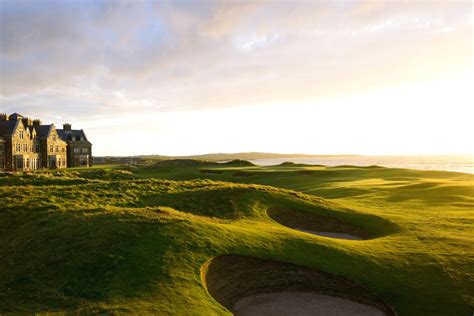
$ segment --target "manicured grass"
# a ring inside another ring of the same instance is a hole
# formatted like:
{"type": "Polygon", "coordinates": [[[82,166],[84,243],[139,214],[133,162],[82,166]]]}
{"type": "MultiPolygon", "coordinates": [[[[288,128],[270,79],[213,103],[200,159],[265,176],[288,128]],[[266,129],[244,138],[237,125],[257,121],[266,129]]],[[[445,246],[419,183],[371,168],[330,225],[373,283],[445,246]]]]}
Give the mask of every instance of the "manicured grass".
{"type": "Polygon", "coordinates": [[[242,164],[190,163],[168,164],[145,167],[106,166],[90,169],[80,169],[24,174],[0,174],[0,313],[64,312],[97,313],[223,314],[229,312],[208,293],[201,278],[201,266],[216,256],[228,254],[255,257],[308,267],[356,282],[391,306],[401,315],[472,315],[474,302],[474,235],[474,207],[473,176],[459,173],[380,168],[303,166],[288,164],[272,167],[246,166],[242,164]],[[267,215],[267,209],[277,207],[334,219],[363,231],[375,238],[361,241],[341,240],[310,235],[279,224],[267,215]]]}

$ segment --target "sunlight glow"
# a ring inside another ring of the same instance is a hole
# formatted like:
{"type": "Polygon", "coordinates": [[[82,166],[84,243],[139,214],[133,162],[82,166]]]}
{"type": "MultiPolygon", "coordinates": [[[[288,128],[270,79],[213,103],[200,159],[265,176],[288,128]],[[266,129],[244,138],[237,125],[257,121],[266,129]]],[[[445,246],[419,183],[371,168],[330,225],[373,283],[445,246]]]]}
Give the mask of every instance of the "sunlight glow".
{"type": "Polygon", "coordinates": [[[144,117],[141,113],[130,114],[121,118],[105,119],[98,125],[84,123],[91,137],[95,139],[98,155],[135,153],[150,154],[162,152],[174,155],[196,154],[212,152],[275,151],[283,153],[342,154],[472,154],[474,150],[469,144],[470,136],[474,134],[472,117],[462,113],[472,113],[473,96],[469,86],[473,79],[472,73],[467,73],[450,78],[385,89],[370,93],[294,104],[270,104],[261,106],[241,107],[208,110],[150,113],[144,117]],[[121,141],[110,144],[109,135],[119,133],[124,125],[128,125],[128,132],[121,135],[121,141]]]}

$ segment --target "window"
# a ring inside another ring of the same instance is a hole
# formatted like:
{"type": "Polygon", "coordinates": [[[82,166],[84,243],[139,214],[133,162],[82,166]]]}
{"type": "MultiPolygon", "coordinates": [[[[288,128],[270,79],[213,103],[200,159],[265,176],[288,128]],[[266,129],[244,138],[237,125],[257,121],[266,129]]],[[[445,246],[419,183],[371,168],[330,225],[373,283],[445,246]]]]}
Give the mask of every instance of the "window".
{"type": "Polygon", "coordinates": [[[56,136],[53,136],[52,138],[54,142],[57,140],[56,136]]]}
{"type": "Polygon", "coordinates": [[[62,150],[63,154],[65,152],[65,148],[63,146],[62,150]]]}
{"type": "Polygon", "coordinates": [[[23,144],[23,150],[24,152],[28,152],[28,145],[27,144],[23,144]]]}
{"type": "Polygon", "coordinates": [[[82,148],[82,153],[87,153],[88,151],[88,149],[86,148],[82,148]]]}
{"type": "Polygon", "coordinates": [[[17,157],[16,160],[16,169],[23,169],[23,159],[21,157],[17,157]]]}
{"type": "Polygon", "coordinates": [[[81,152],[81,148],[77,147],[74,148],[74,153],[80,153],[81,152]]]}
{"type": "Polygon", "coordinates": [[[19,134],[19,138],[22,139],[24,138],[24,131],[20,131],[19,134]]]}
{"type": "Polygon", "coordinates": [[[53,145],[50,145],[50,150],[48,151],[53,152],[53,145]]]}
{"type": "Polygon", "coordinates": [[[88,166],[88,158],[76,158],[76,164],[80,166],[88,166]]]}
{"type": "Polygon", "coordinates": [[[57,146],[55,146],[55,152],[59,152],[59,147],[57,146]]]}
{"type": "Polygon", "coordinates": [[[19,152],[21,151],[21,147],[20,144],[16,144],[15,148],[16,146],[16,151],[19,152]]]}
{"type": "Polygon", "coordinates": [[[57,167],[57,163],[56,165],[57,162],[56,157],[52,156],[50,156],[49,159],[49,167],[57,167]]]}

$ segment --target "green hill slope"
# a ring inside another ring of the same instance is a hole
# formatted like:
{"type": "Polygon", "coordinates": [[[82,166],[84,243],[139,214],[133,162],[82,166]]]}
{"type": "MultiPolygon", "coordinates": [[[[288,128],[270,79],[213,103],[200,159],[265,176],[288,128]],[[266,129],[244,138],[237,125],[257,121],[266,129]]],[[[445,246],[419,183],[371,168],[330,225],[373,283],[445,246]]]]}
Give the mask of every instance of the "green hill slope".
{"type": "Polygon", "coordinates": [[[337,168],[286,166],[270,168],[203,165],[177,167],[76,169],[58,172],[6,175],[0,176],[0,313],[64,312],[91,313],[162,313],[207,315],[230,313],[209,294],[202,276],[202,266],[214,258],[226,254],[254,257],[299,265],[348,279],[373,293],[402,315],[450,314],[465,315],[472,313],[473,274],[472,261],[472,179],[470,175],[376,168],[337,168]],[[292,229],[267,216],[267,210],[276,207],[292,210],[363,230],[371,239],[359,241],[321,237],[292,229]],[[220,170],[216,173],[203,173],[202,168],[220,170]],[[247,171],[249,176],[234,176],[247,171]]]}

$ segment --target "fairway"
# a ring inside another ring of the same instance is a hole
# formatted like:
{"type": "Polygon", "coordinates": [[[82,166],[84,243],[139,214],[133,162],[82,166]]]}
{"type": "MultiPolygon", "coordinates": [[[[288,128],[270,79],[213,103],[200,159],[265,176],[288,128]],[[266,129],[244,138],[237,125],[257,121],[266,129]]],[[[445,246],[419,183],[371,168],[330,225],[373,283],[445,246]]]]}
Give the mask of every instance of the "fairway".
{"type": "Polygon", "coordinates": [[[386,315],[472,315],[474,302],[474,198],[473,175],[449,172],[348,166],[331,167],[285,164],[269,167],[258,167],[241,160],[224,164],[184,160],[165,162],[147,166],[110,166],[0,175],[0,313],[142,313],[194,315],[214,315],[229,314],[241,299],[266,293],[299,292],[314,293],[313,299],[328,295],[362,304],[386,315]]]}

